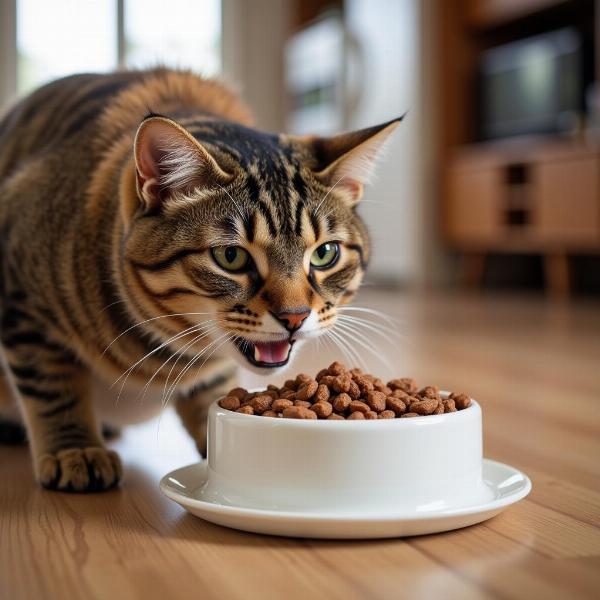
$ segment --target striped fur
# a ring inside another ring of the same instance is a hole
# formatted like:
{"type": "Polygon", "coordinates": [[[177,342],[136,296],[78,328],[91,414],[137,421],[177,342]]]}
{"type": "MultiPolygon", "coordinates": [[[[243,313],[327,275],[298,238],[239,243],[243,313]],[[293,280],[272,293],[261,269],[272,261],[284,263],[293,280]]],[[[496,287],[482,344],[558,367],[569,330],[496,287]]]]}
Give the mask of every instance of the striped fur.
{"type": "Polygon", "coordinates": [[[175,401],[184,422],[201,450],[204,445],[206,406],[235,379],[231,355],[244,363],[239,347],[226,339],[260,340],[269,333],[285,331],[272,315],[308,308],[313,316],[311,335],[334,324],[336,306],[349,300],[357,289],[370,254],[366,230],[355,210],[370,163],[397,122],[328,139],[266,134],[251,128],[249,111],[226,86],[183,72],[160,69],[107,75],[75,75],[44,86],[12,108],[0,122],[0,337],[6,373],[27,429],[37,479],[47,488],[91,492],[116,485],[122,473],[118,456],[104,447],[97,425],[93,388],[100,381],[112,403],[119,388],[110,392],[108,384],[126,373],[124,391],[160,397],[166,386],[177,380],[175,401]],[[254,267],[238,275],[222,270],[211,257],[210,247],[242,245],[251,255],[254,267]],[[327,240],[341,242],[340,260],[329,270],[313,270],[308,263],[313,249],[327,240]]]}

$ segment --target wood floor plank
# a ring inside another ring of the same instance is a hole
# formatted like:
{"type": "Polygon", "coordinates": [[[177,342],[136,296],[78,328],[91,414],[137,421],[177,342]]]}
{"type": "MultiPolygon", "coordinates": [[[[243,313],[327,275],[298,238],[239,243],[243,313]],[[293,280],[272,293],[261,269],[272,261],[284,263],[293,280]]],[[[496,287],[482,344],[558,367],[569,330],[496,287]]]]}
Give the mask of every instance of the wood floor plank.
{"type": "MultiPolygon", "coordinates": [[[[592,303],[573,303],[569,309],[533,298],[511,298],[444,296],[411,297],[379,290],[363,293],[357,304],[385,311],[400,322],[398,342],[390,347],[374,336],[369,339],[379,354],[363,354],[367,366],[385,378],[400,374],[418,377],[418,381],[469,392],[480,400],[484,415],[484,446],[486,456],[515,466],[530,475],[534,485],[531,496],[488,522],[458,531],[401,540],[357,541],[321,541],[258,536],[213,525],[191,516],[158,492],[157,481],[169,470],[197,460],[196,450],[171,411],[160,420],[130,428],[111,444],[124,458],[126,475],[120,490],[89,496],[56,494],[39,490],[33,482],[26,448],[0,448],[0,600],[106,599],[133,600],[224,599],[386,599],[390,598],[525,599],[599,598],[600,574],[600,308],[592,303]],[[390,366],[383,364],[382,355],[390,357],[390,366]]],[[[343,354],[307,349],[293,369],[313,371],[343,354]]],[[[242,381],[248,385],[264,385],[262,378],[245,374],[242,381]]]]}
{"type": "Polygon", "coordinates": [[[496,517],[486,524],[440,535],[435,538],[423,537],[415,538],[409,542],[469,580],[483,587],[488,593],[501,598],[544,598],[561,600],[565,598],[597,598],[597,591],[600,580],[598,572],[591,568],[583,567],[584,563],[577,560],[552,560],[534,553],[519,541],[515,541],[495,531],[488,526],[500,517],[496,517]]]}

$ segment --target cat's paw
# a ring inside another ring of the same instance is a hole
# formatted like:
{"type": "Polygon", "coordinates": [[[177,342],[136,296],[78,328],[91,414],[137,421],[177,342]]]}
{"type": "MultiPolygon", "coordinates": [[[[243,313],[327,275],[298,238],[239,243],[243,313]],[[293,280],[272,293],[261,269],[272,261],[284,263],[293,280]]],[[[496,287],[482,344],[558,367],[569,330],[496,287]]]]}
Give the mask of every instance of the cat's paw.
{"type": "Polygon", "coordinates": [[[36,472],[39,483],[46,489],[68,492],[81,493],[97,492],[111,489],[117,485],[122,475],[122,468],[120,458],[116,452],[102,447],[88,447],[86,448],[73,448],[61,450],[54,454],[43,454],[37,458],[36,472]]]}

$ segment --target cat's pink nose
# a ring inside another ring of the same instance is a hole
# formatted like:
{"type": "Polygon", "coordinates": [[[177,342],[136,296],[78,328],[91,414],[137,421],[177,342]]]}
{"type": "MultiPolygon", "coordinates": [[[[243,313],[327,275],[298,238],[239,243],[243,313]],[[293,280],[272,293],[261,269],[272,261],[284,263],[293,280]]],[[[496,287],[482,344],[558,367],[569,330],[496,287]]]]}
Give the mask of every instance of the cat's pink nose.
{"type": "Polygon", "coordinates": [[[299,329],[310,314],[310,309],[306,308],[302,308],[291,312],[281,312],[274,315],[279,321],[283,322],[285,327],[290,331],[293,331],[299,329]]]}

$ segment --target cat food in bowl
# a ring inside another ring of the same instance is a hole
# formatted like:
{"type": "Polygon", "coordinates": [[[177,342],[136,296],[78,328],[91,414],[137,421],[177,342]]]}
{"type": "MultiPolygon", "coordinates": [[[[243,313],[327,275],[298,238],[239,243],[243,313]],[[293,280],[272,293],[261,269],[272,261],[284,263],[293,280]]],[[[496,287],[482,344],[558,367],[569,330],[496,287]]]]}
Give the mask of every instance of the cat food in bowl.
{"type": "Polygon", "coordinates": [[[342,370],[342,366],[336,363],[313,378],[301,375],[279,387],[271,385],[262,391],[248,391],[238,388],[210,407],[208,427],[208,479],[199,495],[212,502],[258,509],[317,511],[333,507],[342,512],[378,513],[401,510],[419,512],[459,507],[477,501],[486,501],[490,493],[482,479],[482,436],[481,411],[478,403],[464,395],[440,391],[431,386],[420,388],[410,379],[391,380],[387,385],[356,370],[347,371],[360,391],[336,381],[330,370],[342,370]],[[368,395],[373,391],[381,392],[384,396],[368,395]],[[406,393],[412,400],[404,402],[406,393]],[[351,416],[362,413],[363,418],[351,416]]]}
{"type": "Polygon", "coordinates": [[[359,369],[346,369],[341,363],[335,362],[314,377],[301,373],[294,379],[287,380],[282,387],[270,385],[265,390],[249,392],[243,388],[236,388],[218,402],[221,408],[249,415],[303,419],[356,420],[393,419],[443,414],[465,409],[471,405],[471,399],[465,394],[452,393],[443,397],[436,386],[427,386],[420,389],[412,378],[393,379],[386,384],[380,379],[359,369]]]}

